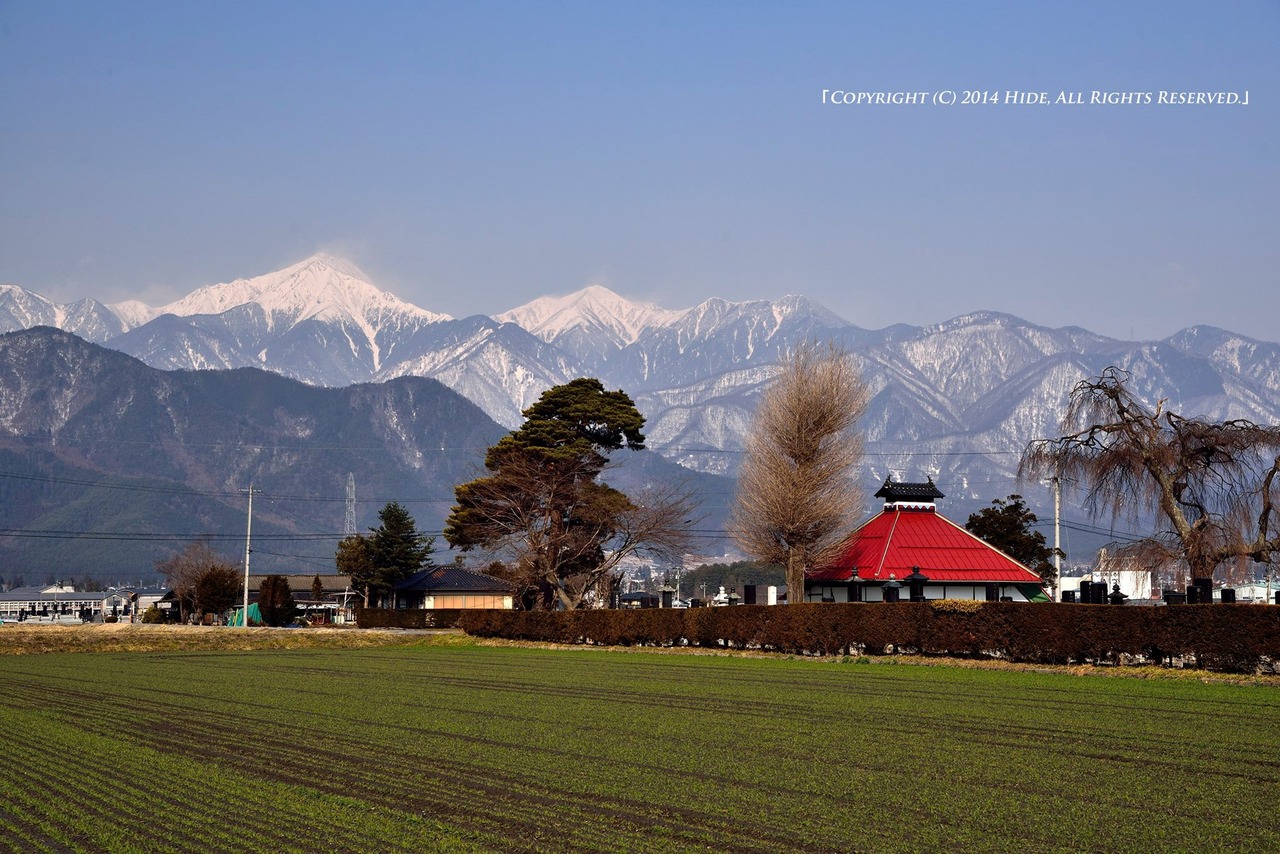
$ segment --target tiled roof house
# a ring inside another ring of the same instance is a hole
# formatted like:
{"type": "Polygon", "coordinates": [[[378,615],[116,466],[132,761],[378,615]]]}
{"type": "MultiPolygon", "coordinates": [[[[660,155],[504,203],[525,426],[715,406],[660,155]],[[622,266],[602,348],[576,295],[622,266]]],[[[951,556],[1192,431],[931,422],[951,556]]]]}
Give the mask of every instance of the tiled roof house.
{"type": "Polygon", "coordinates": [[[395,607],[415,609],[469,608],[509,609],[513,607],[514,586],[501,579],[461,567],[448,565],[425,568],[395,586],[395,607]]]}

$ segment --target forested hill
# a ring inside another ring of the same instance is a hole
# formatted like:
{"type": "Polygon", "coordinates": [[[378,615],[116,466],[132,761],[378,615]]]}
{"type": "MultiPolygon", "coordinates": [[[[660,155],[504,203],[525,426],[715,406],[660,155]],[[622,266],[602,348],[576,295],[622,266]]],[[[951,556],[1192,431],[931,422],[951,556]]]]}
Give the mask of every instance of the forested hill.
{"type": "Polygon", "coordinates": [[[36,328],[0,337],[0,576],[24,575],[29,584],[51,577],[148,577],[156,558],[200,535],[209,535],[220,550],[237,559],[243,554],[246,519],[246,487],[255,486],[253,567],[260,570],[331,571],[334,538],[343,531],[347,474],[355,474],[358,531],[369,528],[382,504],[394,498],[408,507],[424,530],[437,530],[451,503],[454,483],[475,476],[487,447],[505,432],[472,403],[434,380],[414,377],[338,389],[314,387],[257,369],[225,371],[161,371],[53,328],[36,328]]]}
{"type": "MultiPolygon", "coordinates": [[[[315,387],[258,369],[165,371],[53,328],[41,327],[0,335],[0,576],[10,581],[20,574],[27,583],[74,578],[142,579],[152,576],[154,561],[201,535],[234,561],[243,560],[248,484],[255,487],[252,566],[256,571],[333,572],[333,550],[344,529],[347,477],[355,475],[357,532],[377,524],[377,511],[391,499],[408,507],[422,531],[439,532],[452,505],[454,486],[480,474],[486,449],[507,432],[470,401],[433,379],[411,376],[338,388],[315,387]]],[[[656,454],[627,452],[606,479],[628,492],[654,480],[679,480],[696,493],[707,512],[705,546],[716,549],[731,488],[724,478],[690,472],[656,454]]]]}

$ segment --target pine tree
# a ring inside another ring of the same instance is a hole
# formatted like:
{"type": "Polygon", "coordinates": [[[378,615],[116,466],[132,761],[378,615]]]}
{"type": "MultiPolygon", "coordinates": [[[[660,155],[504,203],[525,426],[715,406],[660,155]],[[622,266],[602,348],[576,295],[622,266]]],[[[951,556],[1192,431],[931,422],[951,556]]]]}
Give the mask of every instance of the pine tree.
{"type": "Polygon", "coordinates": [[[606,391],[598,378],[580,378],[545,391],[537,403],[524,411],[525,423],[489,449],[485,462],[489,474],[455,488],[456,503],[446,523],[445,536],[450,544],[465,551],[481,549],[511,557],[508,563],[522,596],[542,608],[579,608],[626,556],[643,551],[672,558],[686,549],[693,501],[675,485],[658,485],[648,495],[632,498],[598,479],[609,465],[608,451],[644,448],[643,417],[624,391],[606,391]]]}
{"type": "Polygon", "coordinates": [[[434,538],[418,532],[414,518],[398,502],[390,502],[378,513],[381,524],[372,530],[368,541],[369,556],[373,566],[373,575],[368,584],[369,588],[385,599],[394,589],[395,585],[409,577],[431,563],[431,555],[434,549],[434,538]]]}
{"type": "Polygon", "coordinates": [[[369,607],[372,586],[375,581],[377,573],[372,556],[369,537],[358,534],[344,538],[338,545],[335,560],[338,573],[349,576],[352,586],[361,593],[364,607],[369,607]]]}

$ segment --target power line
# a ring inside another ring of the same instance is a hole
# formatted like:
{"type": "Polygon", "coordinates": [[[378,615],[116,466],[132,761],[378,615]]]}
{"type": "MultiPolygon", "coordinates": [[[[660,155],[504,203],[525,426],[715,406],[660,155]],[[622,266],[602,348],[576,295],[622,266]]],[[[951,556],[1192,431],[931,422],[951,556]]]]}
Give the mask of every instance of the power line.
{"type": "Polygon", "coordinates": [[[255,555],[265,555],[276,557],[286,558],[299,561],[317,566],[321,566],[332,569],[335,565],[333,560],[321,558],[315,555],[306,555],[276,552],[260,549],[254,549],[255,555]]]}
{"type": "MultiPolygon", "coordinates": [[[[156,447],[194,449],[202,448],[227,450],[280,451],[313,451],[384,452],[388,449],[383,445],[367,446],[345,445],[300,445],[253,443],[197,443],[178,441],[155,441],[77,438],[73,437],[57,437],[57,445],[119,445],[135,447],[156,447]]],[[[1022,450],[996,451],[931,451],[912,444],[899,451],[866,451],[863,455],[872,457],[917,456],[951,457],[960,456],[1021,456],[1022,450]]],[[[672,444],[657,444],[647,443],[644,449],[659,452],[742,455],[746,450],[739,448],[721,448],[672,444]]],[[[446,454],[469,453],[484,454],[488,447],[439,445],[421,448],[421,452],[446,454]]],[[[29,441],[46,441],[51,444],[53,440],[40,437],[17,437],[29,441]]],[[[892,443],[882,442],[866,442],[867,446],[880,446],[892,443]]]]}
{"type": "MultiPolygon", "coordinates": [[[[0,478],[4,478],[59,485],[81,486],[93,488],[178,495],[207,498],[238,498],[243,494],[239,491],[195,490],[187,487],[117,483],[51,476],[32,475],[0,471],[0,478]]],[[[268,493],[262,492],[267,499],[279,501],[331,502],[346,502],[346,497],[328,496],[306,496],[268,493]]],[[[417,504],[428,503],[441,504],[452,503],[452,499],[412,498],[395,498],[402,504],[412,503],[417,504]]],[[[359,503],[385,503],[391,499],[372,498],[363,500],[359,503]]]]}
{"type": "Polygon", "coordinates": [[[128,491],[189,495],[199,497],[229,497],[238,496],[239,492],[204,492],[191,489],[187,487],[116,483],[49,476],[30,475],[11,472],[0,472],[0,477],[12,479],[63,485],[83,486],[128,491]]]}
{"type": "MultiPolygon", "coordinates": [[[[897,457],[902,456],[915,457],[919,456],[938,457],[999,456],[1021,456],[1022,451],[936,451],[922,450],[917,447],[898,451],[863,451],[863,457],[897,457]]],[[[654,445],[646,444],[646,449],[655,451],[692,454],[713,454],[742,455],[746,449],[720,448],[672,445],[654,445]]]]}
{"type": "MultiPolygon", "coordinates": [[[[165,534],[150,532],[109,532],[8,528],[0,530],[0,537],[102,541],[173,542],[188,542],[194,539],[201,539],[220,542],[244,542],[243,534],[205,532],[180,534],[165,534]]],[[[258,534],[254,536],[255,541],[262,540],[287,542],[341,540],[342,534],[336,533],[310,534],[258,534]]]]}
{"type": "MultiPolygon", "coordinates": [[[[245,450],[266,451],[378,451],[385,452],[388,448],[384,445],[367,446],[345,445],[297,445],[244,442],[224,442],[200,443],[171,440],[126,440],[102,438],[15,436],[28,444],[49,444],[86,446],[97,445],[118,445],[132,447],[158,447],[192,449],[198,448],[217,449],[229,451],[245,450]]],[[[442,445],[436,447],[424,447],[422,451],[437,453],[472,452],[484,453],[488,447],[472,446],[457,446],[449,447],[442,445]]]]}

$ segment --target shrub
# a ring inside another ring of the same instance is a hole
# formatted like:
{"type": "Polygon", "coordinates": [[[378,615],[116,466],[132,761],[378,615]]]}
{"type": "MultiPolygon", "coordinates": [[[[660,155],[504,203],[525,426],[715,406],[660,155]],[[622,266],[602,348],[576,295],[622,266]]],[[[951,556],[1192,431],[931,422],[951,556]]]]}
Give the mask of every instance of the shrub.
{"type": "Polygon", "coordinates": [[[453,628],[458,626],[460,618],[463,614],[479,613],[492,613],[487,611],[474,611],[459,609],[392,609],[356,608],[356,622],[360,628],[399,628],[406,629],[453,628]]]}
{"type": "Polygon", "coordinates": [[[565,612],[464,611],[456,622],[471,635],[541,642],[629,646],[682,644],[713,648],[751,648],[800,655],[877,655],[893,651],[971,657],[997,657],[1019,662],[1044,663],[1190,660],[1208,669],[1243,672],[1280,660],[1280,608],[1240,605],[1152,607],[952,601],[945,600],[914,603],[799,604],[781,607],[758,606],[688,609],[597,610],[565,612]]]}

